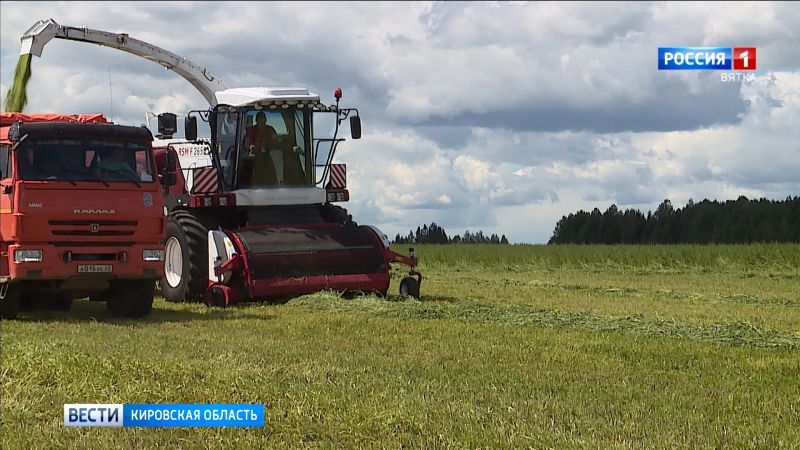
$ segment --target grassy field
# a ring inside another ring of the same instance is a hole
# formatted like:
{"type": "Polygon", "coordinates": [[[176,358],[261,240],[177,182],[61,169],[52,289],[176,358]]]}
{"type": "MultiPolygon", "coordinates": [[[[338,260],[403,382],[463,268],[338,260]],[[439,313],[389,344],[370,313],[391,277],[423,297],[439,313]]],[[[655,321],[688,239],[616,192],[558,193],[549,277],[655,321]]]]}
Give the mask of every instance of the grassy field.
{"type": "Polygon", "coordinates": [[[324,293],[276,305],[252,303],[223,310],[157,301],[153,315],[144,321],[112,320],[105,315],[104,305],[78,301],[70,313],[30,312],[17,321],[2,322],[2,413],[1,448],[141,448],[388,447],[673,448],[677,447],[800,448],[800,245],[753,245],[749,246],[559,247],[531,246],[418,246],[424,276],[422,301],[365,297],[348,300],[324,293]],[[63,427],[63,403],[266,403],[267,423],[263,429],[108,429],[63,427]]]}

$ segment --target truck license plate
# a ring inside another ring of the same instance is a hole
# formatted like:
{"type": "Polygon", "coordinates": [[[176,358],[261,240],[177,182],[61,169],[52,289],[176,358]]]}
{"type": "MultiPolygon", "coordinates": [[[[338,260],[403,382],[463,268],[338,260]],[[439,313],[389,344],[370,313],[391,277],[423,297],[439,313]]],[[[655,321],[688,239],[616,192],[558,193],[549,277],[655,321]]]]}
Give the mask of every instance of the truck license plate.
{"type": "Polygon", "coordinates": [[[112,273],[112,265],[108,264],[106,265],[77,265],[77,273],[112,273]]]}

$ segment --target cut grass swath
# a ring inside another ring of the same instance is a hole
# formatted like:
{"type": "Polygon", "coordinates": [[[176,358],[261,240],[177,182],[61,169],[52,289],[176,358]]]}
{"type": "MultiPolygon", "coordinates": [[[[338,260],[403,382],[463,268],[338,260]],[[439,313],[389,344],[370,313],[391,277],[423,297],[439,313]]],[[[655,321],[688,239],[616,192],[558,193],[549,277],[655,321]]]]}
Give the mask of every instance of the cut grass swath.
{"type": "Polygon", "coordinates": [[[293,300],[290,304],[312,309],[350,314],[365,314],[390,318],[415,319],[460,320],[500,324],[510,326],[542,326],[550,328],[575,328],[595,331],[621,333],[645,337],[670,337],[711,343],[800,350],[800,334],[760,328],[748,323],[718,323],[707,326],[689,324],[674,320],[639,316],[610,316],[598,314],[566,312],[521,305],[508,307],[469,302],[452,304],[444,303],[428,303],[413,301],[390,302],[374,297],[366,297],[350,300],[345,300],[331,294],[318,294],[293,300]]]}

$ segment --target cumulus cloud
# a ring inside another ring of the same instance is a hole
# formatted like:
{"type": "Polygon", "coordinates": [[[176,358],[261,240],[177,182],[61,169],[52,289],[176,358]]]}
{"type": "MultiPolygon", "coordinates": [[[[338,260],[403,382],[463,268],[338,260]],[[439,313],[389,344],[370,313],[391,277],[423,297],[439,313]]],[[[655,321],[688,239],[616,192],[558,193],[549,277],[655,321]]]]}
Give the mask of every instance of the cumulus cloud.
{"type": "MultiPolygon", "coordinates": [[[[652,208],[667,197],[679,205],[691,198],[734,198],[740,195],[780,198],[800,193],[800,132],[795,125],[800,114],[800,8],[791,3],[657,3],[433,2],[401,3],[117,2],[113,8],[99,8],[93,3],[36,3],[2,2],[0,18],[0,87],[6,95],[19,51],[19,37],[36,19],[54,17],[59,23],[126,33],[190,58],[224,80],[229,86],[304,85],[331,101],[332,88],[343,87],[346,104],[359,107],[364,125],[363,139],[342,144],[336,160],[348,163],[349,208],[358,222],[378,224],[391,235],[433,220],[453,232],[479,228],[507,235],[512,241],[546,242],[558,218],[577,209],[605,208],[612,203],[625,207],[652,208]],[[681,45],[758,47],[756,81],[722,82],[717,72],[657,72],[656,48],[681,45]]],[[[104,112],[120,123],[141,124],[147,111],[180,113],[205,107],[205,100],[182,78],[152,63],[115,50],[55,39],[33,63],[29,111],[104,112]]]]}

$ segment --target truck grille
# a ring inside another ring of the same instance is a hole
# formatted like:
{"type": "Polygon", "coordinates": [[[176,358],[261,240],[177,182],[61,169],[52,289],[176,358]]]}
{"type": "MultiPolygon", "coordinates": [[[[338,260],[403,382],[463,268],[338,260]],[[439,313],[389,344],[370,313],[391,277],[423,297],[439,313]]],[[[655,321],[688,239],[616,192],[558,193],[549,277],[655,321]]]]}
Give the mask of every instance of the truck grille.
{"type": "Polygon", "coordinates": [[[95,241],[87,242],[83,241],[79,242],[67,242],[59,241],[57,242],[49,242],[49,244],[58,247],[130,247],[134,245],[134,242],[126,241],[95,241]]]}
{"type": "Polygon", "coordinates": [[[71,253],[71,259],[73,262],[88,261],[118,261],[118,254],[114,253],[105,253],[89,254],[85,254],[71,253]]]}
{"type": "Polygon", "coordinates": [[[51,226],[52,235],[57,236],[96,236],[100,237],[117,236],[133,236],[135,232],[135,228],[139,223],[136,221],[95,220],[52,220],[47,223],[51,226]]]}
{"type": "Polygon", "coordinates": [[[134,230],[102,230],[98,231],[84,230],[53,230],[52,233],[57,236],[130,236],[134,234],[134,230]]]}
{"type": "Polygon", "coordinates": [[[47,223],[52,226],[89,226],[95,224],[102,226],[135,226],[139,223],[136,221],[124,221],[102,220],[93,221],[91,220],[52,220],[47,223]]]}

